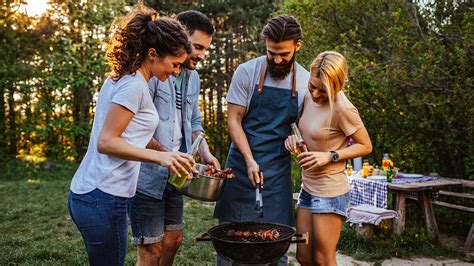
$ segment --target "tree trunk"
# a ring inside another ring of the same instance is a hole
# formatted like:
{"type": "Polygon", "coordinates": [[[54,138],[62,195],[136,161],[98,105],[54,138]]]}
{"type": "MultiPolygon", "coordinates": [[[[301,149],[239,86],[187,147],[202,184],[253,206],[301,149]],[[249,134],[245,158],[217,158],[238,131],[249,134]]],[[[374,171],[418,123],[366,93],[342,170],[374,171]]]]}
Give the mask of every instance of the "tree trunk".
{"type": "MultiPolygon", "coordinates": [[[[88,127],[90,116],[89,109],[92,98],[92,96],[87,87],[81,87],[74,90],[73,111],[73,119],[76,127],[79,127],[79,132],[85,132],[81,129],[87,129],[88,127]]],[[[89,132],[85,135],[80,133],[76,135],[74,146],[77,153],[77,160],[81,160],[85,154],[87,150],[87,142],[89,138],[89,132]]]]}
{"type": "Polygon", "coordinates": [[[9,122],[9,129],[8,134],[9,146],[8,153],[13,156],[16,156],[17,152],[17,143],[16,114],[15,107],[14,92],[15,94],[14,84],[11,85],[13,86],[9,86],[10,90],[8,97],[8,102],[9,110],[8,114],[9,122]]]}
{"type": "Polygon", "coordinates": [[[0,155],[4,155],[7,153],[6,144],[6,133],[5,135],[6,129],[6,122],[5,124],[6,118],[6,105],[4,95],[5,97],[5,91],[4,86],[0,86],[0,132],[2,132],[2,134],[0,134],[0,155]]]}

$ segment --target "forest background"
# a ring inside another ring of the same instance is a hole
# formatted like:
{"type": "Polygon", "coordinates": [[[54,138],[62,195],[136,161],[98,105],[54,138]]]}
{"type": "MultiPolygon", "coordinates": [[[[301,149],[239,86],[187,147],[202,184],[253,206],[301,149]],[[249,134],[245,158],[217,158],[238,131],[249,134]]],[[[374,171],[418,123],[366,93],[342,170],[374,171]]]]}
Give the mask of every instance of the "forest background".
{"type": "MultiPolygon", "coordinates": [[[[474,180],[474,99],[473,80],[474,4],[470,1],[382,1],[378,0],[358,1],[312,1],[304,0],[270,1],[255,0],[227,1],[149,1],[145,4],[158,10],[161,15],[172,17],[180,11],[191,9],[199,10],[212,18],[216,31],[209,54],[199,71],[202,81],[200,106],[207,138],[212,150],[223,163],[230,143],[227,131],[225,98],[233,73],[238,65],[265,53],[264,46],[258,34],[271,16],[286,13],[295,16],[302,25],[304,36],[302,49],[297,56],[297,61],[307,68],[318,53],[327,50],[335,50],[345,55],[349,63],[349,84],[345,91],[359,111],[372,140],[374,151],[367,157],[372,163],[380,164],[383,152],[389,152],[397,167],[406,172],[430,173],[437,172],[442,176],[474,180]]],[[[77,1],[50,0],[48,10],[39,16],[30,16],[19,11],[26,1],[2,1],[0,13],[0,133],[0,163],[18,159],[80,161],[86,152],[98,93],[108,71],[104,58],[105,44],[113,18],[125,14],[137,1],[112,0],[96,1],[85,0],[77,1]]]]}

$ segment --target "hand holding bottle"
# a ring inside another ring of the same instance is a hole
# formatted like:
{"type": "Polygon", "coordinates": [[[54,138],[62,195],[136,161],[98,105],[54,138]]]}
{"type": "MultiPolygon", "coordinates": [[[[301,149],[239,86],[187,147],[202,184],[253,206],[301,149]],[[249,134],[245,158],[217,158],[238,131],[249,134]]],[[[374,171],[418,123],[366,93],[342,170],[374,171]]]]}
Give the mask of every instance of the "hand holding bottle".
{"type": "Polygon", "coordinates": [[[162,157],[160,161],[160,165],[166,167],[170,172],[171,173],[178,174],[182,173],[188,175],[191,171],[195,162],[192,156],[189,155],[181,152],[160,152],[160,157],[162,157]]]}
{"type": "Polygon", "coordinates": [[[288,151],[293,153],[295,151],[296,147],[296,143],[297,143],[295,135],[291,135],[289,136],[288,136],[284,143],[285,147],[288,151]]]}
{"type": "MultiPolygon", "coordinates": [[[[170,175],[168,182],[177,188],[181,189],[185,184],[188,179],[192,178],[193,177],[189,175],[189,171],[193,168],[194,164],[194,157],[197,153],[198,149],[204,138],[204,133],[201,132],[198,136],[194,141],[191,147],[187,152],[187,156],[191,157],[192,162],[189,166],[189,164],[186,165],[190,167],[187,169],[176,169],[179,171],[173,171],[170,175]]],[[[177,161],[173,161],[173,163],[175,162],[177,161]]],[[[192,170],[195,171],[195,169],[192,170]]]]}
{"type": "Polygon", "coordinates": [[[308,152],[308,149],[296,124],[297,123],[293,123],[291,124],[292,130],[292,135],[288,136],[288,137],[285,141],[285,148],[296,156],[302,153],[303,152],[308,152]]]}

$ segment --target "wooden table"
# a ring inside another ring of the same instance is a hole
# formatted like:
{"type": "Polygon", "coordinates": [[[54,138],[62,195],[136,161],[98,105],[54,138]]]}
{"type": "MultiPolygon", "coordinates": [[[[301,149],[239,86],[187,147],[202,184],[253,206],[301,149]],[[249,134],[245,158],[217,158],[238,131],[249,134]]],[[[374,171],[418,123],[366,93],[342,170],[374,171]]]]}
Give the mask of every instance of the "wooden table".
{"type": "Polygon", "coordinates": [[[389,183],[388,186],[389,192],[394,194],[394,209],[399,213],[400,217],[399,220],[395,219],[393,223],[393,232],[399,235],[403,233],[405,229],[406,211],[406,192],[418,192],[418,201],[425,220],[427,230],[431,232],[434,237],[437,241],[439,234],[438,228],[431,201],[431,194],[433,191],[437,191],[443,188],[455,186],[461,186],[462,182],[452,180],[444,178],[437,178],[439,179],[423,182],[407,183],[397,184],[389,183]]]}

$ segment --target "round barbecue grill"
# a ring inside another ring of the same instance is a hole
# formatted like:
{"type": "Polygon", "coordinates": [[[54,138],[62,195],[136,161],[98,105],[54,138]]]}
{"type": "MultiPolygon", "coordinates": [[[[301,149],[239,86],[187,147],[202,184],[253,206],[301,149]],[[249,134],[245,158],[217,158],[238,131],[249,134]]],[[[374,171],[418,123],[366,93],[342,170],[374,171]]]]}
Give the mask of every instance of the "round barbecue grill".
{"type": "Polygon", "coordinates": [[[231,223],[218,225],[211,228],[205,233],[195,238],[196,241],[212,241],[215,251],[227,260],[235,263],[252,264],[275,263],[286,253],[291,243],[307,243],[307,235],[297,234],[295,229],[289,226],[275,223],[265,222],[239,222],[235,223],[231,223]],[[228,236],[227,233],[229,230],[254,232],[272,230],[277,230],[281,236],[276,240],[263,239],[256,237],[242,237],[228,236]]]}

